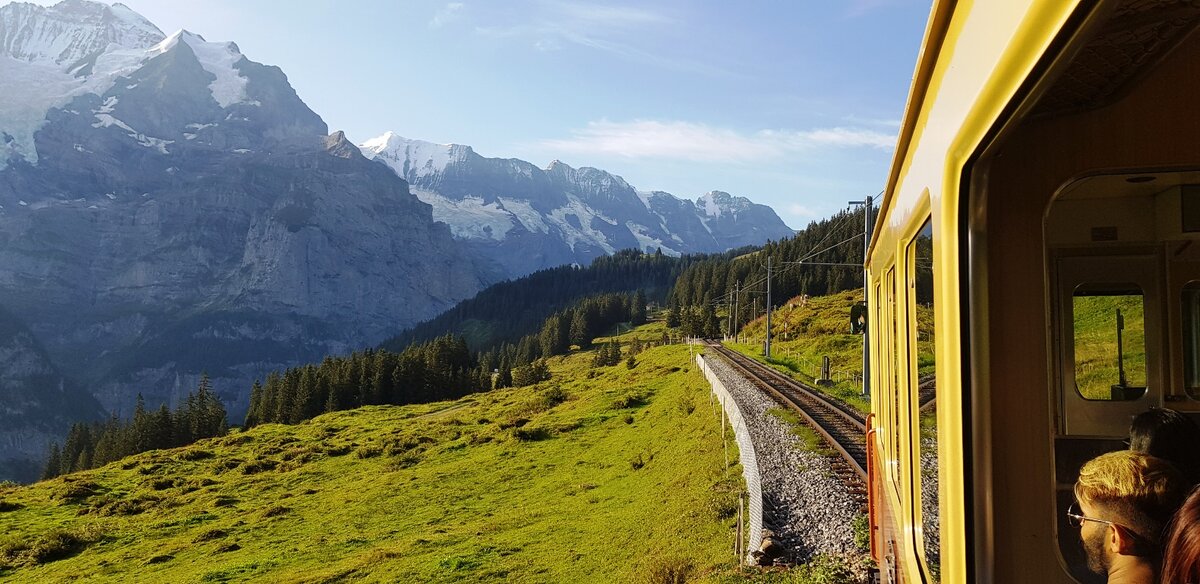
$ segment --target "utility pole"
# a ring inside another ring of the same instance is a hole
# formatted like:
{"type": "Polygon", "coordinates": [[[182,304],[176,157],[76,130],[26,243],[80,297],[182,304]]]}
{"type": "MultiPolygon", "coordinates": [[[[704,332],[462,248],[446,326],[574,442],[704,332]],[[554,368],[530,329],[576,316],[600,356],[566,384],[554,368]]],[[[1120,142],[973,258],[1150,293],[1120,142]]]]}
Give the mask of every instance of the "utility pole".
{"type": "Polygon", "coordinates": [[[738,313],[740,298],[740,280],[735,281],[734,301],[733,324],[731,335],[733,336],[734,342],[737,342],[738,324],[738,313]]]}
{"type": "MultiPolygon", "coordinates": [[[[871,235],[873,228],[872,208],[873,204],[873,197],[867,196],[864,201],[850,201],[850,204],[861,204],[864,208],[864,243],[863,300],[866,301],[869,282],[866,266],[871,235]]],[[[880,324],[870,322],[870,317],[868,312],[866,327],[863,332],[863,361],[862,365],[863,377],[862,396],[870,397],[870,384],[869,337],[872,326],[880,324]]]]}
{"type": "Polygon", "coordinates": [[[765,312],[766,316],[765,323],[766,327],[765,338],[765,345],[764,354],[766,358],[771,358],[771,310],[772,306],[771,301],[771,280],[772,258],[768,255],[767,262],[767,291],[765,312]]]}

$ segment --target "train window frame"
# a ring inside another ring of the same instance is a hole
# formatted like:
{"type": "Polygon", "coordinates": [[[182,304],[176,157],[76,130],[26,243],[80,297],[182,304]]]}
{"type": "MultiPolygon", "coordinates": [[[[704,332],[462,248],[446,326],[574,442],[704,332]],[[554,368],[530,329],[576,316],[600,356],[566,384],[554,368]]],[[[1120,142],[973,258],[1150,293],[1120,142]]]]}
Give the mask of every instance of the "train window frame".
{"type": "Polygon", "coordinates": [[[884,285],[885,301],[883,305],[885,320],[882,321],[886,330],[882,336],[883,357],[881,361],[884,367],[881,376],[890,389],[891,396],[888,407],[891,411],[890,421],[892,426],[891,439],[893,446],[888,459],[891,482],[897,493],[901,493],[902,475],[900,462],[901,454],[901,445],[907,443],[902,440],[901,431],[903,427],[901,423],[901,386],[899,377],[900,373],[898,365],[899,357],[897,346],[898,336],[898,327],[896,311],[897,302],[896,295],[896,265],[891,265],[887,270],[884,277],[884,285]]]}
{"type": "Polygon", "coordinates": [[[1148,393],[1150,370],[1148,361],[1149,350],[1145,327],[1146,314],[1149,308],[1145,290],[1135,282],[1085,282],[1076,286],[1072,294],[1072,305],[1070,311],[1070,338],[1066,339],[1071,343],[1071,367],[1072,388],[1079,397],[1089,402],[1103,403],[1108,402],[1131,402],[1143,399],[1148,393]],[[1141,325],[1133,330],[1140,330],[1140,341],[1141,367],[1133,380],[1142,382],[1142,385],[1127,383],[1126,370],[1124,363],[1125,343],[1123,333],[1126,320],[1118,307],[1114,322],[1117,327],[1115,339],[1117,345],[1118,367],[1118,383],[1111,385],[1109,399],[1090,397],[1084,391],[1080,384],[1080,336],[1082,328],[1078,326],[1079,318],[1078,306],[1082,298],[1117,298],[1120,297],[1136,297],[1140,300],[1138,307],[1140,312],[1136,321],[1141,325]]]}
{"type": "MultiPolygon", "coordinates": [[[[929,305],[936,308],[935,290],[933,274],[936,241],[932,215],[927,215],[919,227],[906,242],[904,254],[906,272],[905,277],[906,370],[907,380],[905,386],[909,411],[910,434],[912,447],[911,491],[913,504],[912,514],[914,547],[919,559],[922,578],[926,584],[941,583],[940,507],[941,485],[938,463],[942,454],[936,431],[936,416],[934,421],[933,466],[931,474],[922,455],[928,451],[923,447],[925,426],[922,417],[920,399],[920,369],[921,365],[920,336],[922,329],[919,313],[919,257],[924,251],[919,244],[924,236],[929,238],[929,305]],[[934,477],[935,488],[932,500],[933,505],[938,507],[932,515],[938,529],[931,534],[936,538],[937,555],[934,561],[930,560],[931,543],[927,531],[925,508],[927,504],[925,478],[928,473],[934,477]]],[[[933,381],[935,394],[937,390],[936,349],[935,344],[933,381]]]]}
{"type": "Polygon", "coordinates": [[[1181,383],[1184,395],[1194,401],[1200,401],[1200,280],[1193,279],[1184,282],[1180,289],[1180,333],[1182,370],[1181,375],[1181,383]],[[1189,293],[1192,293],[1192,310],[1189,310],[1189,293]]]}
{"type": "MultiPolygon", "coordinates": [[[[877,373],[871,376],[872,389],[873,395],[879,397],[878,401],[872,399],[873,404],[878,404],[879,411],[876,412],[876,424],[881,427],[881,431],[876,432],[882,447],[880,451],[885,462],[891,460],[894,446],[888,432],[891,421],[891,410],[889,400],[883,399],[889,394],[885,383],[883,383],[885,370],[883,364],[883,346],[881,341],[873,345],[872,356],[872,370],[877,373]]],[[[885,322],[883,309],[884,297],[882,289],[884,279],[880,277],[874,281],[874,301],[875,313],[873,317],[874,326],[881,328],[879,324],[885,322]]],[[[876,331],[872,331],[868,334],[881,335],[876,331]]]]}

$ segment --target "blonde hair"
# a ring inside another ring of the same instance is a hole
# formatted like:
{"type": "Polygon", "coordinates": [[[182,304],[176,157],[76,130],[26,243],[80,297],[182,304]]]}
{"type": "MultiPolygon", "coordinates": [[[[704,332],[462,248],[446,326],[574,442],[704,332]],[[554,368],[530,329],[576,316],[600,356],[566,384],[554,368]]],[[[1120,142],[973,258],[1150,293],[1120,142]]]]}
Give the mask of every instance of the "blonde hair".
{"type": "Polygon", "coordinates": [[[1077,499],[1112,514],[1108,519],[1131,529],[1151,542],[1160,542],[1162,527],[1182,501],[1185,491],[1185,482],[1179,471],[1169,463],[1161,459],[1138,452],[1125,450],[1103,454],[1087,462],[1082,468],[1074,489],[1077,499]]]}

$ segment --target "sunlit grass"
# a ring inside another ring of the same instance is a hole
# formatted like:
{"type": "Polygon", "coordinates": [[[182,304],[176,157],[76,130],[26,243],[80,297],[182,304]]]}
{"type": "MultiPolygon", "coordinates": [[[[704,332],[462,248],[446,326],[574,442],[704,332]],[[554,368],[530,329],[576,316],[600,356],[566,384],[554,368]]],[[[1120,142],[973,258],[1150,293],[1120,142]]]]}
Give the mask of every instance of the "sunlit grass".
{"type": "MultiPolygon", "coordinates": [[[[717,577],[731,569],[737,498],[743,488],[738,465],[725,470],[720,420],[685,345],[646,348],[632,370],[623,363],[593,370],[590,351],[550,359],[553,380],[532,387],[479,394],[457,402],[398,407],[376,406],[324,415],[296,426],[270,424],[180,449],[148,452],[96,469],[25,487],[0,486],[0,578],[17,581],[184,582],[324,582],[348,580],[399,582],[627,582],[684,567],[692,578],[717,577]],[[41,558],[28,550],[38,545],[55,548],[41,558]]],[[[636,335],[648,342],[661,337],[661,325],[651,325],[619,336],[626,344],[636,335]]]]}

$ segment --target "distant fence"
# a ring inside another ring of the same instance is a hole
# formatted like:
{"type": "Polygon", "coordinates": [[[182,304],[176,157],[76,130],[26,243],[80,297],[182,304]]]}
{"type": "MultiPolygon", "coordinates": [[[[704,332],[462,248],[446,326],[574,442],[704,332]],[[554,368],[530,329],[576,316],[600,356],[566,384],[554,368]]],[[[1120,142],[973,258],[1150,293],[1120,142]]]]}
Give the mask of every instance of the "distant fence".
{"type": "MultiPolygon", "coordinates": [[[[763,514],[763,501],[760,475],[753,443],[743,417],[737,404],[715,373],[707,365],[702,355],[696,354],[696,361],[711,385],[713,394],[721,404],[726,417],[734,429],[735,439],[737,444],[749,501],[749,514],[747,540],[744,550],[748,552],[760,549],[762,538],[763,514]]],[[[743,556],[743,561],[747,560],[748,556],[743,556]]]]}

